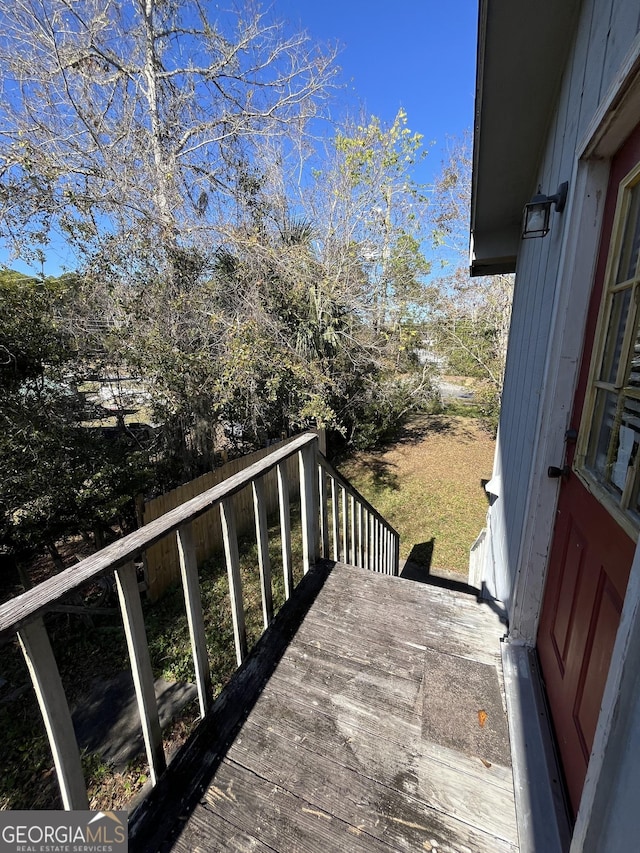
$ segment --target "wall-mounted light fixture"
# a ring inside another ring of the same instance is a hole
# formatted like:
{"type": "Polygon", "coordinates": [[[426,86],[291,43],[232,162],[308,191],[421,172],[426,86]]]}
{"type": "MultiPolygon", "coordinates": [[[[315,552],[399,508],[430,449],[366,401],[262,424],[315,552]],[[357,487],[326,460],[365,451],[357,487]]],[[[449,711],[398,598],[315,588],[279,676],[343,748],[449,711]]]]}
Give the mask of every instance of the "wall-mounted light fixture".
{"type": "Polygon", "coordinates": [[[557,213],[561,213],[565,205],[568,189],[568,182],[563,182],[559,187],[555,195],[547,196],[541,193],[542,188],[538,187],[538,193],[525,206],[522,233],[522,239],[544,237],[549,231],[551,205],[554,204],[557,213]]]}

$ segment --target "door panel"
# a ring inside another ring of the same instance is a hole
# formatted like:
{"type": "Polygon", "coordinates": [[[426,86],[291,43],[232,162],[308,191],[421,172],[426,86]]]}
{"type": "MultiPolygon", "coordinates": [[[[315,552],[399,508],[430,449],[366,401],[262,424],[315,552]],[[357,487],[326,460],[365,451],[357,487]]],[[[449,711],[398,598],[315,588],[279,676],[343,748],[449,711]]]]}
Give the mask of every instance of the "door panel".
{"type": "Polygon", "coordinates": [[[573,518],[569,516],[569,530],[564,538],[565,542],[564,552],[560,564],[560,572],[561,576],[559,592],[555,605],[556,609],[555,619],[552,624],[552,639],[558,665],[563,675],[566,665],[569,641],[576,610],[577,600],[579,596],[586,542],[580,530],[576,527],[573,518]]]}
{"type": "Polygon", "coordinates": [[[561,483],[537,641],[543,676],[572,808],[576,814],[582,792],[637,538],[640,471],[640,397],[635,376],[640,369],[639,311],[640,299],[640,173],[634,170],[640,160],[640,125],[614,157],[605,205],[601,243],[585,333],[585,343],[570,427],[581,430],[574,467],[574,447],[568,444],[566,460],[572,473],[561,483]]]}
{"type": "Polygon", "coordinates": [[[612,650],[616,634],[635,544],[619,527],[610,515],[573,474],[562,489],[538,636],[538,651],[572,807],[577,811],[594,736],[612,650]]]}
{"type": "Polygon", "coordinates": [[[587,638],[585,658],[576,698],[575,719],[585,759],[588,763],[590,747],[593,742],[600,709],[600,701],[603,688],[602,682],[602,673],[607,673],[622,609],[622,601],[602,566],[594,603],[592,624],[587,638]]]}

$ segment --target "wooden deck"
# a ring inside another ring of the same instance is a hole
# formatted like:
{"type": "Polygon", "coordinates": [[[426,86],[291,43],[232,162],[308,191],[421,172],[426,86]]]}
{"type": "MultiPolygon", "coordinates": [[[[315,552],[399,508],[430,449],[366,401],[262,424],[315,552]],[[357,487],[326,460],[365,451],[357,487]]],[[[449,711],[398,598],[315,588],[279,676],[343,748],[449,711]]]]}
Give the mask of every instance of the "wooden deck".
{"type": "Polygon", "coordinates": [[[252,698],[243,692],[235,696],[235,713],[241,696],[246,696],[248,716],[234,727],[223,750],[206,743],[206,738],[225,735],[224,708],[215,724],[203,725],[198,744],[192,745],[190,758],[176,767],[177,783],[163,782],[154,792],[156,801],[133,825],[131,850],[218,851],[298,851],[302,853],[418,851],[489,853],[518,850],[510,754],[503,696],[499,640],[505,630],[496,613],[470,595],[338,564],[326,568],[309,594],[311,603],[291,642],[281,648],[269,679],[252,698]],[[184,786],[193,784],[196,795],[185,796],[184,786]]]}

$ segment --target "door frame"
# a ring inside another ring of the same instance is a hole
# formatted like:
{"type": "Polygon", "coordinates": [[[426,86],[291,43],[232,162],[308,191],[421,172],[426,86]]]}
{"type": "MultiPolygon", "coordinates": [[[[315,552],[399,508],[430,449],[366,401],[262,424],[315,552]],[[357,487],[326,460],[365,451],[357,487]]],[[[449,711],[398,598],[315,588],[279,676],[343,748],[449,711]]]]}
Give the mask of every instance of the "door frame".
{"type": "MultiPolygon", "coordinates": [[[[514,583],[510,619],[510,640],[535,646],[559,490],[558,481],[547,478],[547,467],[564,464],[564,434],[569,425],[583,348],[583,335],[591,289],[584,284],[594,280],[611,158],[637,124],[640,113],[640,37],[637,37],[605,97],[597,110],[571,164],[569,201],[564,214],[563,242],[558,267],[548,352],[541,395],[525,517],[514,583]]],[[[572,853],[577,853],[597,837],[614,785],[617,757],[623,753],[626,736],[623,726],[615,724],[637,690],[635,678],[640,662],[640,540],[635,553],[611,663],[571,846],[572,853]]],[[[567,176],[552,176],[560,181],[567,176]]]]}

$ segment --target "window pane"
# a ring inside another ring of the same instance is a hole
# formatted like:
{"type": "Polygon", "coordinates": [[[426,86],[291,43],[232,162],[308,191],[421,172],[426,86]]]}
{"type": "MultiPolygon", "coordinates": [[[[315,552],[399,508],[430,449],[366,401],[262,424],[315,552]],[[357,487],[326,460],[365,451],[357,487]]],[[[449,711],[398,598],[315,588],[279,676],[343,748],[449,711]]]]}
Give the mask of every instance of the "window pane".
{"type": "Polygon", "coordinates": [[[617,438],[616,450],[612,461],[611,478],[613,485],[622,491],[625,485],[628,471],[635,461],[640,441],[640,401],[629,398],[625,398],[622,410],[620,429],[617,438]]]}
{"type": "Polygon", "coordinates": [[[613,294],[606,340],[606,347],[600,375],[601,380],[610,383],[615,383],[622,347],[628,311],[631,299],[631,287],[613,294]]]}
{"type": "Polygon", "coordinates": [[[616,279],[616,283],[631,279],[635,274],[636,266],[640,249],[640,184],[636,184],[631,191],[631,197],[622,244],[616,279]]]}
{"type": "Polygon", "coordinates": [[[612,392],[597,390],[596,402],[587,458],[587,467],[591,470],[598,480],[605,484],[611,480],[611,470],[615,457],[613,445],[614,432],[617,433],[616,418],[618,395],[612,392]]]}
{"type": "Polygon", "coordinates": [[[626,386],[636,388],[640,388],[640,329],[638,329],[638,320],[636,320],[636,334],[631,355],[629,370],[629,375],[625,383],[626,386]]]}

